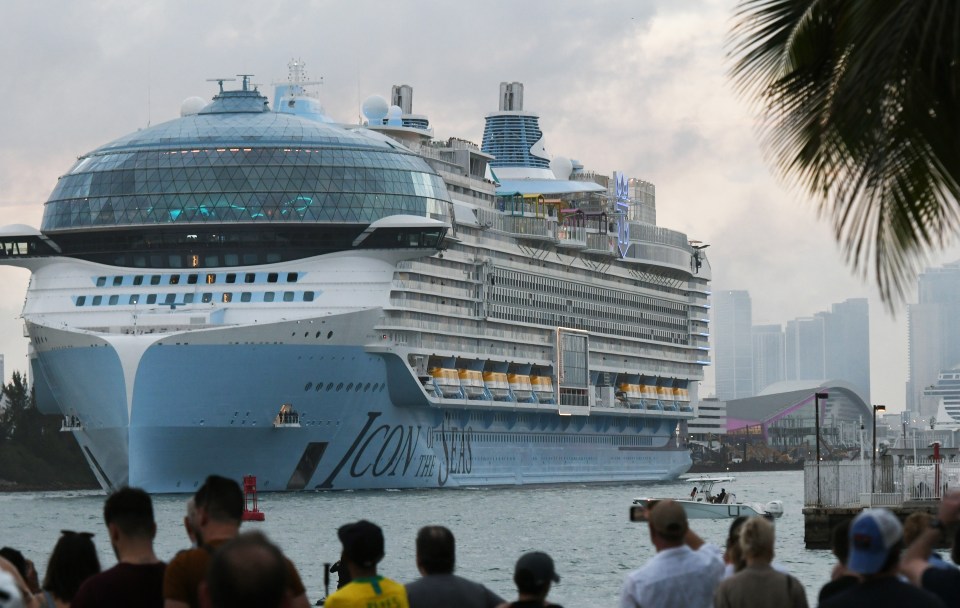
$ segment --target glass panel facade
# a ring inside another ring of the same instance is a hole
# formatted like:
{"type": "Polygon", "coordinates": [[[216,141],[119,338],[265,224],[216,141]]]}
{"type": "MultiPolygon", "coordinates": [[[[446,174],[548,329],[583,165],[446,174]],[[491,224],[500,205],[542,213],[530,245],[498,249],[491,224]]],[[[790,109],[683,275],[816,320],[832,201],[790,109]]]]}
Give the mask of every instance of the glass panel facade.
{"type": "Polygon", "coordinates": [[[333,222],[368,223],[391,214],[446,215],[447,192],[442,180],[417,156],[395,150],[361,149],[265,147],[249,148],[144,149],[116,152],[109,146],[91,154],[60,179],[45,206],[41,230],[59,230],[97,226],[270,222],[300,223],[333,222]]]}

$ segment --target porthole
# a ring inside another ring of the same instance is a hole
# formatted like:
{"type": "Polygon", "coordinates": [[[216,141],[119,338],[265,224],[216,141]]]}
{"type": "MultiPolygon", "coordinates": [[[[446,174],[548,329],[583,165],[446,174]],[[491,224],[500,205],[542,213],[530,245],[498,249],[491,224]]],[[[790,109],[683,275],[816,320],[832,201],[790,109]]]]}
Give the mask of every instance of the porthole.
{"type": "Polygon", "coordinates": [[[332,338],[333,333],[332,330],[327,332],[327,338],[328,340],[332,338]]]}
{"type": "Polygon", "coordinates": [[[343,382],[339,383],[338,384],[336,387],[336,391],[339,392],[343,387],[343,382]]]}
{"type": "Polygon", "coordinates": [[[304,389],[305,392],[310,390],[313,386],[313,383],[311,382],[307,382],[304,389]]]}
{"type": "Polygon", "coordinates": [[[347,385],[346,390],[348,392],[353,389],[354,384],[352,382],[347,385]]]}
{"type": "Polygon", "coordinates": [[[334,385],[333,384],[331,381],[330,383],[328,383],[325,390],[329,392],[330,391],[332,390],[334,385]]]}
{"type": "Polygon", "coordinates": [[[321,381],[319,384],[318,382],[315,388],[315,392],[319,392],[323,387],[323,383],[321,381]]]}

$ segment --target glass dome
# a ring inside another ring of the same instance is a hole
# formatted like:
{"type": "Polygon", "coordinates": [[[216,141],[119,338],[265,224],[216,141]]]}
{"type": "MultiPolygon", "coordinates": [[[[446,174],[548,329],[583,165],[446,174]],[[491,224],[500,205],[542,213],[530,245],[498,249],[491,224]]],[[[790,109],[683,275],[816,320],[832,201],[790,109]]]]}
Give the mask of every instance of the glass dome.
{"type": "Polygon", "coordinates": [[[112,227],[205,224],[284,223],[342,223],[365,224],[390,215],[411,214],[449,221],[448,196],[443,180],[421,158],[378,135],[268,110],[265,98],[256,91],[224,91],[200,112],[129,134],[84,156],[61,178],[45,205],[41,230],[55,232],[112,227]]]}

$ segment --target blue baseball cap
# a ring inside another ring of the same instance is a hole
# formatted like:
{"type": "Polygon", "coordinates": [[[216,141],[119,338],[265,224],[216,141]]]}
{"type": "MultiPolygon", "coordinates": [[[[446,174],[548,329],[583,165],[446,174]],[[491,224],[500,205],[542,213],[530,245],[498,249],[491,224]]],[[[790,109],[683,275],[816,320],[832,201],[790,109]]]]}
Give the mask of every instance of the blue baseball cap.
{"type": "Polygon", "coordinates": [[[847,566],[850,570],[862,574],[874,574],[879,572],[888,559],[890,552],[901,541],[903,532],[902,524],[890,510],[881,508],[870,508],[862,511],[852,522],[849,533],[850,551],[847,566]]]}

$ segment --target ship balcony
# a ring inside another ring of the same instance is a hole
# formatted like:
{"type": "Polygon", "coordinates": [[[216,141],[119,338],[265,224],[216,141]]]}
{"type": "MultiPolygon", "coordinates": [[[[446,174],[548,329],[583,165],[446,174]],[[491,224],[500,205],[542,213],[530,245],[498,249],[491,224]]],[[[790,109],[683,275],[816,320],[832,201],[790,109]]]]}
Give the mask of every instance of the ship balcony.
{"type": "Polygon", "coordinates": [[[579,226],[559,225],[556,231],[558,241],[557,246],[560,247],[576,249],[587,249],[587,235],[585,226],[579,226]]]}
{"type": "Polygon", "coordinates": [[[597,255],[618,256],[617,241],[616,235],[597,233],[591,233],[586,235],[586,247],[583,252],[597,255]]]}
{"type": "Polygon", "coordinates": [[[280,409],[273,422],[274,428],[300,428],[300,414],[294,410],[290,404],[283,404],[280,409]]]}
{"type": "Polygon", "coordinates": [[[60,430],[62,432],[74,432],[83,430],[82,424],[78,416],[74,415],[63,416],[62,424],[60,430]]]}

